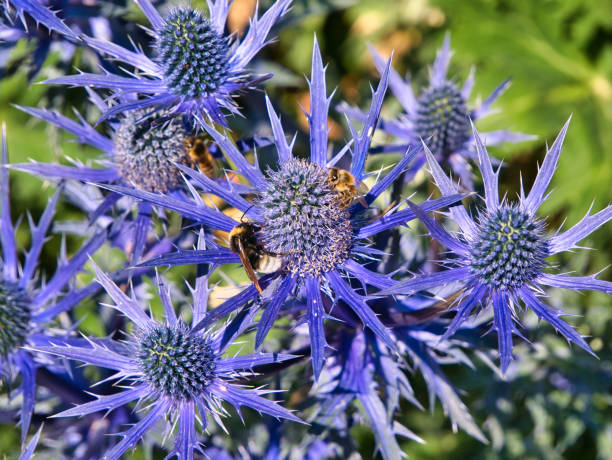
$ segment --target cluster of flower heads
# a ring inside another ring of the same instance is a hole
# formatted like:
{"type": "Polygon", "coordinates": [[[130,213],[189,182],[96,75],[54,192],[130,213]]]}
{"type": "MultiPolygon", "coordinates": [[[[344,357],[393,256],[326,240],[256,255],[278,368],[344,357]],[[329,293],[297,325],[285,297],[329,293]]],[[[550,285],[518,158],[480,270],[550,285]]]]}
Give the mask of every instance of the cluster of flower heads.
{"type": "Polygon", "coordinates": [[[479,107],[468,108],[475,73],[460,87],[446,76],[451,55],[448,36],[433,64],[429,86],[417,92],[374,49],[372,55],[381,78],[366,111],[341,103],[336,108],[347,116],[349,139],[343,146],[332,145],[327,132],[330,104],[323,61],[316,39],[313,48],[308,117],[309,151],[299,151],[295,136],[290,142],[271,100],[265,97],[269,130],[234,140],[231,115],[240,113],[234,98],[270,75],[253,76],[246,67],[266,42],[274,25],[289,11],[290,0],[277,0],[266,12],[253,18],[242,39],[226,31],[228,0],[209,0],[207,13],[188,6],[158,10],[147,0],[135,0],[150,24],[150,42],[128,48],[88,33],[36,0],[10,0],[12,14],[32,29],[38,22],[60,39],[97,52],[103,72],[62,76],[47,83],[83,87],[107,128],[104,135],[77,112],[75,119],[50,109],[17,107],[65,130],[104,154],[95,164],[8,164],[4,129],[0,177],[2,266],[0,278],[0,376],[7,390],[19,382],[20,416],[24,460],[31,457],[40,438],[63,431],[62,417],[85,417],[86,423],[72,427],[80,441],[46,446],[80,458],[118,459],[140,442],[156,444],[174,438],[169,457],[192,459],[198,453],[211,458],[346,458],[356,449],[348,430],[361,422],[372,428],[381,456],[387,460],[403,457],[398,437],[424,441],[396,420],[402,399],[421,408],[408,376],[411,369],[423,376],[432,404],[439,399],[452,424],[484,443],[486,439],[442,369],[444,363],[469,363],[467,351],[498,352],[502,374],[512,364],[514,335],[523,337],[518,319],[522,303],[569,340],[592,354],[588,342],[543,299],[550,288],[612,292],[612,284],[592,276],[567,276],[547,260],[556,253],[575,249],[578,243],[612,218],[612,206],[590,214],[569,230],[550,232],[545,218],[537,216],[559,159],[569,121],[549,149],[528,195],[522,189],[517,200],[499,195],[497,162],[483,145],[526,140],[531,137],[502,130],[480,135],[472,123],[488,113],[493,102],[509,85],[504,81],[479,107]],[[9,169],[29,172],[58,185],[38,224],[30,217],[31,243],[21,263],[10,211],[9,169]],[[63,245],[55,273],[47,281],[36,269],[61,196],[80,206],[84,219],[79,228],[86,229],[81,248],[69,259],[63,245]],[[106,324],[108,337],[79,336],[75,306],[92,301],[106,324]],[[434,252],[435,261],[426,263],[415,254],[415,237],[403,228],[419,220],[429,232],[427,239],[448,250],[434,252]],[[56,416],[26,444],[36,402],[56,395],[56,416]],[[243,420],[260,420],[240,410],[245,406],[273,419],[260,419],[268,437],[256,446],[246,441],[253,426],[234,427],[230,405],[243,420]],[[410,185],[425,164],[440,193],[415,204],[410,185]],[[380,119],[388,85],[405,111],[394,120],[380,119]],[[124,253],[124,266],[100,268],[94,261],[104,247],[124,253]],[[177,265],[192,267],[192,277],[179,284],[169,280],[177,265]],[[90,375],[74,362],[98,368],[97,397],[90,394],[90,375]],[[370,154],[387,155],[388,169],[368,170],[370,154]],[[221,299],[210,279],[228,280],[229,273],[238,273],[221,299]],[[161,307],[146,309],[150,281],[156,286],[161,307]],[[398,140],[384,145],[370,145],[378,129],[398,140]],[[260,160],[255,147],[266,147],[273,157],[260,160]],[[118,438],[93,435],[103,426],[118,438]],[[485,335],[491,330],[497,335],[497,351],[485,335]],[[177,215],[183,219],[179,231],[169,224],[177,215]],[[76,276],[90,266],[96,277],[76,276]],[[244,273],[226,269],[239,263],[244,273]],[[162,275],[157,267],[171,267],[162,275]]]}

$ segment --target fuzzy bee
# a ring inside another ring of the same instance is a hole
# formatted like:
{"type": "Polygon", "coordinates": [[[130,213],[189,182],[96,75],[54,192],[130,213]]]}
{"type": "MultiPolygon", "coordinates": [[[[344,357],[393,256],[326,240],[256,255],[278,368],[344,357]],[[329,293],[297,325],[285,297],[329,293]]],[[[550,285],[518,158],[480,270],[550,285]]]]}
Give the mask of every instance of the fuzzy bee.
{"type": "Polygon", "coordinates": [[[368,191],[367,185],[357,179],[349,172],[343,169],[331,167],[328,172],[327,181],[338,196],[337,203],[343,208],[348,208],[353,202],[356,197],[363,207],[368,209],[368,204],[363,197],[368,191]]]}
{"type": "Polygon", "coordinates": [[[208,147],[210,143],[206,138],[192,136],[185,139],[184,143],[186,151],[191,161],[198,164],[200,171],[207,176],[212,178],[217,177],[219,170],[219,166],[217,161],[211,153],[208,147]]]}
{"type": "Polygon", "coordinates": [[[255,272],[266,274],[275,272],[281,269],[283,264],[281,257],[266,250],[262,244],[257,240],[257,232],[262,228],[255,224],[250,222],[242,222],[233,228],[229,235],[229,245],[231,250],[239,255],[241,261],[249,278],[254,284],[260,294],[263,292],[255,272]]]}

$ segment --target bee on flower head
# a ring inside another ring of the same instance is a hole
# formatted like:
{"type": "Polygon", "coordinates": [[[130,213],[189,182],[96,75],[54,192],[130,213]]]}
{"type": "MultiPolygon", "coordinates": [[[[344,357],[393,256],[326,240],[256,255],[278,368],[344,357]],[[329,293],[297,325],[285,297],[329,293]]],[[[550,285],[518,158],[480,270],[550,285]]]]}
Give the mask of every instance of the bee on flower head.
{"type": "Polygon", "coordinates": [[[191,136],[185,139],[184,143],[185,149],[191,161],[197,164],[201,172],[207,176],[212,178],[217,177],[219,170],[219,166],[217,161],[209,150],[210,141],[211,140],[203,137],[191,136]]]}
{"type": "Polygon", "coordinates": [[[283,264],[281,257],[265,249],[262,243],[257,239],[257,234],[261,228],[260,226],[251,222],[241,222],[230,231],[229,238],[229,244],[232,251],[238,254],[248,276],[260,294],[263,292],[255,272],[266,274],[275,272],[281,269],[283,264]]]}
{"type": "Polygon", "coordinates": [[[365,184],[357,179],[349,172],[343,169],[333,167],[329,169],[327,180],[338,196],[337,202],[340,207],[347,208],[352,204],[355,198],[366,208],[368,208],[368,204],[363,197],[369,191],[365,184]]]}

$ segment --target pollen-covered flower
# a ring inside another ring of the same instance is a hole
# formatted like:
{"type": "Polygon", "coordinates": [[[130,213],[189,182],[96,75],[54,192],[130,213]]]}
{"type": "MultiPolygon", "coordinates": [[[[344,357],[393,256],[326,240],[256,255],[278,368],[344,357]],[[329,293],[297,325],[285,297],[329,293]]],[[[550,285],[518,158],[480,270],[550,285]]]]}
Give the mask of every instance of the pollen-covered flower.
{"type": "MultiPolygon", "coordinates": [[[[457,313],[443,338],[449,338],[470,315],[477,305],[492,306],[494,318],[493,329],[497,332],[502,371],[506,370],[512,358],[512,334],[521,335],[517,327],[517,309],[520,301],[540,318],[548,322],[567,339],[592,353],[588,344],[574,329],[560,318],[564,313],[547,306],[541,299],[541,285],[576,290],[594,290],[612,293],[612,283],[600,280],[593,276],[576,277],[550,273],[546,259],[552,255],[575,248],[580,241],[612,218],[612,205],[593,215],[589,213],[571,229],[550,236],[546,231],[545,221],[537,217],[536,212],[547,196],[546,191],[557,165],[565,135],[569,124],[569,120],[547,153],[530,193],[526,197],[522,189],[518,202],[514,203],[498,197],[498,172],[494,172],[488,153],[474,127],[473,130],[485,191],[485,206],[474,221],[462,206],[451,207],[448,212],[460,229],[456,236],[448,232],[422,209],[415,205],[410,206],[428,229],[431,235],[450,250],[458,257],[448,261],[458,266],[442,272],[420,275],[397,284],[383,292],[387,294],[409,294],[454,282],[465,283],[465,291],[456,303],[457,313]]],[[[426,147],[425,151],[431,172],[442,195],[454,195],[458,188],[443,172],[431,151],[426,147]]]]}
{"type": "MultiPolygon", "coordinates": [[[[253,278],[256,272],[266,275],[238,295],[207,313],[199,327],[203,327],[263,294],[261,301],[267,304],[259,325],[256,341],[257,346],[261,345],[286,299],[293,293],[305,292],[314,372],[318,378],[325,356],[324,322],[335,302],[344,301],[364,325],[373,331],[391,348],[395,347],[393,339],[368,304],[369,297],[356,291],[348,280],[353,277],[368,285],[379,288],[388,286],[390,278],[369,270],[362,265],[381,253],[368,245],[370,237],[387,229],[402,225],[416,216],[410,209],[391,213],[379,218],[368,216],[363,204],[370,206],[404,170],[410,163],[417,151],[408,154],[360,200],[356,199],[358,194],[356,182],[364,179],[366,158],[387,84],[386,71],[374,95],[366,122],[360,132],[351,127],[353,138],[338,154],[329,159],[327,122],[329,101],[325,86],[325,73],[319,49],[315,41],[312,64],[310,115],[310,156],[303,160],[292,153],[292,144],[288,144],[279,119],[268,99],[267,106],[279,163],[263,172],[257,163],[251,164],[225,136],[210,127],[205,127],[238,172],[249,182],[248,186],[227,183],[223,185],[191,169],[180,167],[202,191],[218,196],[244,214],[244,220],[239,222],[205,205],[195,192],[193,200],[187,201],[140,191],[111,186],[107,188],[174,210],[195,221],[229,233],[231,249],[221,247],[184,251],[154,260],[147,264],[165,265],[242,262],[253,278]],[[338,169],[335,164],[350,150],[352,157],[350,170],[338,169]],[[254,197],[249,201],[244,196],[254,197]]],[[[425,202],[424,208],[432,210],[457,202],[462,196],[458,195],[425,202]]]]}
{"type": "Polygon", "coordinates": [[[0,241],[2,248],[2,270],[0,274],[0,378],[8,384],[20,374],[21,380],[19,391],[22,395],[21,422],[22,443],[27,435],[34,406],[36,387],[36,370],[40,365],[24,347],[49,344],[53,337],[45,331],[45,326],[61,313],[67,311],[99,289],[94,283],[80,289],[73,288],[67,293],[62,295],[65,288],[71,285],[72,279],[83,267],[89,255],[93,254],[107,241],[107,232],[103,230],[96,232],[69,260],[64,256],[60,257],[56,271],[45,283],[41,283],[37,272],[40,257],[61,191],[60,186],[49,202],[37,225],[30,218],[31,243],[29,249],[26,253],[23,268],[19,263],[16,235],[10,213],[9,172],[6,167],[7,157],[5,130],[3,125],[2,132],[2,157],[0,167],[0,241]]]}
{"type": "Polygon", "coordinates": [[[87,73],[57,78],[47,81],[51,83],[108,89],[122,94],[144,96],[139,99],[122,99],[102,115],[104,119],[129,110],[149,108],[166,109],[173,115],[184,114],[194,119],[200,126],[208,119],[225,125],[223,110],[239,113],[232,100],[237,91],[254,83],[253,77],[245,70],[251,60],[267,42],[267,37],[272,26],[288,9],[291,0],[279,0],[262,16],[251,20],[250,27],[242,41],[235,40],[224,32],[229,6],[228,0],[208,1],[209,16],[191,7],[174,8],[163,17],[148,0],[136,0],[152,26],[151,33],[154,38],[154,55],[149,57],[138,49],[132,51],[110,42],[84,36],[83,40],[92,48],[112,58],[134,67],[139,75],[132,74],[120,75],[109,73],[102,75],[87,73]]]}
{"type": "Polygon", "coordinates": [[[129,449],[133,447],[154,424],[165,417],[169,417],[168,432],[177,422],[178,428],[172,454],[182,459],[194,458],[194,451],[199,450],[200,442],[196,434],[196,419],[206,429],[208,417],[212,415],[219,424],[224,413],[223,401],[239,410],[242,405],[275,417],[301,422],[295,415],[263,396],[264,390],[247,388],[232,381],[257,366],[282,361],[294,356],[274,353],[261,353],[223,357],[228,347],[250,324],[253,315],[240,315],[230,324],[214,333],[192,328],[206,314],[209,290],[206,275],[197,278],[193,294],[192,326],[184,323],[176,314],[167,288],[158,277],[158,291],[166,319],[160,323],[148,315],[136,299],[125,295],[117,285],[94,264],[98,281],[115,303],[114,307],[132,321],[134,329],[125,341],[109,346],[91,342],[89,346],[35,346],[36,350],[116,371],[114,377],[121,380],[123,391],[107,396],[99,396],[96,400],[76,406],[57,415],[63,417],[84,415],[101,411],[110,411],[136,401],[147,408],[141,419],[122,434],[123,438],[101,457],[106,460],[118,459],[129,449]]]}
{"type": "MultiPolygon", "coordinates": [[[[381,120],[380,129],[408,144],[418,144],[421,139],[425,140],[436,159],[444,166],[450,166],[461,179],[464,186],[473,189],[472,174],[467,160],[478,160],[474,148],[474,138],[471,134],[470,119],[475,121],[489,114],[493,103],[509,86],[510,80],[503,81],[477,108],[469,108],[469,99],[474,83],[474,69],[461,87],[454,81],[446,77],[452,53],[450,47],[450,36],[446,35],[442,48],[438,52],[431,72],[429,86],[416,95],[413,91],[409,77],[405,80],[394,70],[390,69],[389,86],[405,112],[395,120],[381,120]]],[[[516,142],[531,139],[532,136],[501,130],[482,134],[489,145],[496,145],[503,142],[516,142]]],[[[342,103],[339,110],[356,119],[365,119],[365,114],[358,109],[342,103]]],[[[374,48],[369,47],[379,74],[385,70],[385,61],[374,48]]],[[[381,146],[382,151],[404,151],[407,144],[381,146]]],[[[425,157],[421,155],[414,167],[421,167],[425,162],[425,157]]]]}

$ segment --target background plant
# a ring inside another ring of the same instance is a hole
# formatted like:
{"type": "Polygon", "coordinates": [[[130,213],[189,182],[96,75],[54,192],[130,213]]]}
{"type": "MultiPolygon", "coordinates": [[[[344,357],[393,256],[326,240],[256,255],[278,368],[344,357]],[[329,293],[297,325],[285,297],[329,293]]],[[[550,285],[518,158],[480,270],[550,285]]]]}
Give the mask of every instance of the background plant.
{"type": "MultiPolygon", "coordinates": [[[[451,71],[463,81],[473,64],[478,68],[474,95],[486,95],[501,81],[511,75],[512,87],[496,104],[500,112],[482,121],[481,130],[505,128],[538,135],[534,141],[491,149],[494,156],[504,159],[500,188],[518,192],[520,170],[526,183],[532,182],[546,147],[571,112],[574,118],[565,142],[565,153],[551,186],[556,190],[542,208],[554,229],[567,215],[567,225],[576,224],[593,198],[599,210],[612,200],[612,128],[612,12],[606,2],[586,1],[509,2],[501,1],[384,1],[372,2],[296,1],[276,43],[264,49],[256,65],[257,71],[274,70],[275,78],[263,87],[280,104],[284,125],[306,131],[306,121],[295,102],[307,105],[307,87],[302,75],[309,73],[313,31],[317,34],[325,62],[329,62],[328,87],[338,86],[341,98],[364,108],[369,99],[368,83],[377,78],[365,44],[369,41],[385,54],[395,49],[394,66],[400,71],[410,71],[416,83],[425,83],[429,66],[446,32],[450,30],[454,52],[451,71]]],[[[571,348],[548,328],[534,329],[535,352],[526,345],[516,346],[520,361],[505,382],[477,359],[475,370],[453,365],[446,370],[454,384],[466,392],[464,401],[492,444],[488,448],[462,433],[452,434],[438,406],[433,415],[405,405],[401,422],[418,433],[427,443],[402,442],[401,447],[414,458],[574,458],[609,458],[612,447],[612,426],[610,418],[612,316],[609,297],[602,294],[554,294],[551,304],[583,316],[572,321],[582,335],[590,335],[589,343],[600,358],[599,362],[571,348]]],[[[27,70],[20,70],[0,82],[0,116],[7,122],[10,162],[21,162],[32,156],[39,161],[63,161],[63,154],[85,160],[98,153],[70,142],[69,137],[45,124],[36,122],[9,105],[54,106],[68,114],[71,107],[86,108],[81,89],[53,89],[44,85],[28,86],[27,70]]],[[[598,250],[560,256],[555,260],[568,271],[590,273],[612,261],[612,234],[608,229],[593,234],[583,244],[598,250]]],[[[13,216],[23,215],[27,209],[38,219],[53,187],[41,190],[39,181],[25,174],[12,173],[13,216]]],[[[108,333],[93,306],[85,304],[76,311],[81,331],[99,336],[108,333]]],[[[5,414],[0,447],[9,457],[18,451],[19,431],[12,428],[12,419],[5,414]]],[[[263,94],[255,94],[241,100],[247,119],[265,120],[263,94]]],[[[361,427],[353,427],[358,449],[364,458],[372,457],[373,436],[361,427]]],[[[136,7],[127,2],[119,7],[121,24],[147,23],[136,7]]],[[[44,249],[42,258],[47,275],[53,273],[60,239],[56,237],[44,249]]],[[[37,79],[58,76],[59,55],[51,51],[37,79]]],[[[76,219],[80,212],[72,205],[60,202],[57,212],[58,220],[76,219]]],[[[342,116],[335,114],[330,137],[339,142],[345,139],[342,116]]],[[[424,176],[418,176],[420,196],[426,197],[431,191],[424,176]]],[[[420,400],[425,401],[424,383],[417,377],[413,383],[420,400]]],[[[74,63],[82,69],[88,58],[86,52],[77,51],[74,63]]],[[[109,266],[120,266],[121,255],[112,251],[107,257],[109,266]]],[[[79,240],[68,238],[68,252],[77,251],[79,240]]],[[[253,129],[246,121],[236,120],[239,132],[253,129]]],[[[26,244],[28,236],[23,225],[17,239],[26,244]]],[[[392,116],[400,107],[386,104],[385,112],[392,116]]],[[[236,2],[248,14],[250,2],[236,2]]],[[[237,12],[235,28],[245,23],[237,12]]],[[[97,115],[83,111],[93,123],[97,115]]],[[[180,270],[171,272],[179,280],[183,274],[180,270]]],[[[139,447],[134,458],[146,454],[139,447]]],[[[601,279],[612,279],[606,270],[601,279]]],[[[423,233],[418,226],[412,233],[423,233]]]]}

